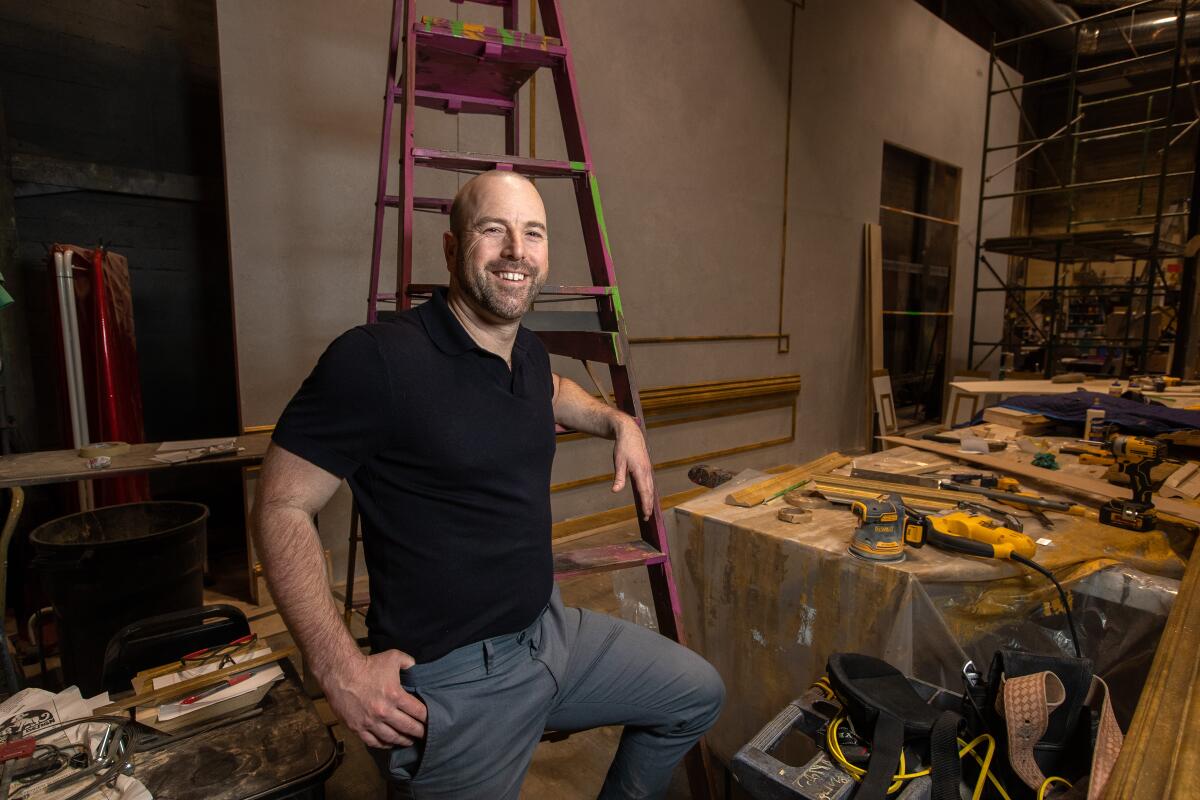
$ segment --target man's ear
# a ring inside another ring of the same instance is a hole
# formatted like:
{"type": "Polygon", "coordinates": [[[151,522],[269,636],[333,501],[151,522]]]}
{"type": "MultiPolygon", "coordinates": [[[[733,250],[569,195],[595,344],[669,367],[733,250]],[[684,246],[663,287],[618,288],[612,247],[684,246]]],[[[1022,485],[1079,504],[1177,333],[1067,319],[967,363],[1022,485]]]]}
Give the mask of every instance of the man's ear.
{"type": "Polygon", "coordinates": [[[447,270],[453,273],[457,255],[458,243],[454,233],[450,231],[445,231],[443,235],[443,247],[446,263],[447,270]]]}

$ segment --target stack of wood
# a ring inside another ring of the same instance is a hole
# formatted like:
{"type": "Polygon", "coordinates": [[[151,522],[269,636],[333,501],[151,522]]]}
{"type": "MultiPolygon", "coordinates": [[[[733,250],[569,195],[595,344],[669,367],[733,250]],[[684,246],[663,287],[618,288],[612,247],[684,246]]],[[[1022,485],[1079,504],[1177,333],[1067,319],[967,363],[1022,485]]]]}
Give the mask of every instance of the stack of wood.
{"type": "Polygon", "coordinates": [[[1018,430],[1021,435],[1030,436],[1046,434],[1053,429],[1055,423],[1044,415],[996,406],[985,409],[983,413],[983,418],[985,422],[1004,426],[1018,430]]]}

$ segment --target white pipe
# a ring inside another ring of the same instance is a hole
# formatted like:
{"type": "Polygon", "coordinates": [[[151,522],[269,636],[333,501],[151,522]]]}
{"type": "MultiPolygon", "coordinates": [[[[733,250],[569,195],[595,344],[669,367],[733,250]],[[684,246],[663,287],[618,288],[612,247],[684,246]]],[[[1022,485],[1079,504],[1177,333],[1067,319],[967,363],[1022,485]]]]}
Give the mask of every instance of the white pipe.
{"type": "MultiPolygon", "coordinates": [[[[58,289],[64,356],[64,362],[68,391],[68,399],[71,417],[73,446],[77,449],[89,443],[86,396],[82,367],[82,359],[70,253],[55,251],[54,260],[58,289]]],[[[79,482],[80,505],[83,510],[89,510],[95,507],[91,481],[79,482]]]]}

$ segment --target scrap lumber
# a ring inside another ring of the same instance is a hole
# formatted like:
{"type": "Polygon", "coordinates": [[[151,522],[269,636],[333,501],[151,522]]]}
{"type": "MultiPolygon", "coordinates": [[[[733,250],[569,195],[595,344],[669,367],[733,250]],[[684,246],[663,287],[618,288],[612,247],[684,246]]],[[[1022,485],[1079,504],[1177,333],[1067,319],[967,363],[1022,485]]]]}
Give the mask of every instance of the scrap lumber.
{"type": "Polygon", "coordinates": [[[1200,737],[1191,734],[1200,729],[1200,672],[1196,656],[1200,641],[1200,558],[1191,558],[1157,647],[1148,678],[1135,711],[1118,758],[1102,795],[1105,800],[1132,798],[1168,798],[1178,800],[1200,796],[1200,737]]]}
{"type": "Polygon", "coordinates": [[[159,705],[174,699],[185,696],[218,684],[233,675],[268,664],[279,661],[296,653],[296,647],[288,646],[276,651],[174,684],[153,691],[138,693],[119,701],[111,703],[96,709],[94,713],[98,715],[115,714],[136,707],[159,705]]]}
{"type": "MultiPolygon", "coordinates": [[[[962,461],[1060,488],[1088,494],[1108,499],[1131,499],[1131,490],[1099,480],[1057,471],[1043,469],[1009,459],[994,456],[961,452],[952,446],[938,444],[924,440],[915,440],[902,437],[881,437],[888,441],[947,456],[962,461]]],[[[1200,524],[1200,505],[1182,500],[1155,495],[1154,502],[1159,511],[1195,524],[1200,524]]]]}
{"type": "Polygon", "coordinates": [[[832,452],[799,467],[771,478],[767,478],[740,488],[726,497],[726,504],[742,507],[751,507],[759,505],[774,496],[789,490],[816,474],[824,473],[849,463],[852,459],[837,452],[832,452]]]}
{"type": "Polygon", "coordinates": [[[1021,435],[1038,435],[1048,431],[1054,427],[1054,422],[1043,415],[997,406],[992,406],[983,411],[983,421],[1016,429],[1021,435]]]}
{"type": "Polygon", "coordinates": [[[1190,461],[1177,469],[1165,480],[1159,491],[1160,496],[1190,500],[1194,500],[1200,497],[1200,463],[1190,461]]]}
{"type": "Polygon", "coordinates": [[[882,232],[879,223],[864,223],[863,251],[864,263],[864,341],[867,347],[864,360],[865,368],[864,384],[865,394],[865,413],[866,448],[869,452],[873,446],[874,406],[873,376],[876,372],[884,369],[882,295],[882,232]]]}

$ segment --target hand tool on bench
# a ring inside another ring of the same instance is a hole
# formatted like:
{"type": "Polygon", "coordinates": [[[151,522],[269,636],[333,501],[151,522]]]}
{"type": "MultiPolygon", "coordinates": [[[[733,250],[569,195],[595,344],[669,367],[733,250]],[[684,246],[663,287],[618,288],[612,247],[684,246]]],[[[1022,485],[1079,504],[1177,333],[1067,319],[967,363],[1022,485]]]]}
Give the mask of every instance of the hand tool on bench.
{"type": "Polygon", "coordinates": [[[0,760],[3,764],[3,770],[0,774],[0,800],[8,800],[12,780],[20,762],[31,757],[36,749],[36,741],[32,738],[26,738],[0,744],[0,760]]]}
{"type": "Polygon", "coordinates": [[[1037,545],[1031,538],[1017,530],[1006,527],[985,507],[972,504],[963,504],[968,507],[929,514],[923,514],[906,507],[902,509],[904,516],[904,544],[919,548],[928,543],[939,548],[972,556],[1011,560],[1040,573],[1053,583],[1063,604],[1077,657],[1081,657],[1081,649],[1066,593],[1052,572],[1032,560],[1036,553],[1037,545]]]}

